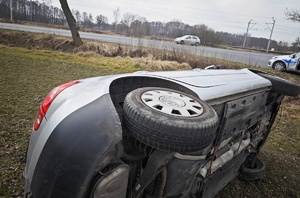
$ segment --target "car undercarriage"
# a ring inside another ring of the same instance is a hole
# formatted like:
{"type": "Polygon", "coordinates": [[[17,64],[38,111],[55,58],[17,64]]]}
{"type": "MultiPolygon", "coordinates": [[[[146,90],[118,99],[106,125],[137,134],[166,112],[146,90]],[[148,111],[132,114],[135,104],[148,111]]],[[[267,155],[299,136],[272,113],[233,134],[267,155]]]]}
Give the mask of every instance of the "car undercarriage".
{"type": "Polygon", "coordinates": [[[300,86],[272,75],[253,70],[223,71],[192,70],[187,72],[147,73],[138,73],[117,77],[103,77],[96,79],[79,81],[60,93],[50,106],[49,112],[41,122],[41,126],[33,132],[29,145],[25,175],[27,197],[122,197],[127,198],[172,197],[213,197],[236,176],[243,180],[252,181],[264,178],[267,166],[257,157],[269,134],[284,96],[297,96],[300,92],[300,86]],[[77,109],[83,96],[92,98],[77,109]],[[104,90],[100,98],[93,90],[104,90]],[[73,108],[73,112],[66,112],[73,108]],[[76,97],[74,93],[80,93],[76,97]]]}

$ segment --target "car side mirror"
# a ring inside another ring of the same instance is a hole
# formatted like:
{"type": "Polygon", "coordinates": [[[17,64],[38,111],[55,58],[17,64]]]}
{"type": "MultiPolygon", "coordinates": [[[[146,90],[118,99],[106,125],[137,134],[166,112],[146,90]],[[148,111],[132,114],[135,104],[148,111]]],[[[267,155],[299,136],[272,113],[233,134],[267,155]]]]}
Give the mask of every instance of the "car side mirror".
{"type": "Polygon", "coordinates": [[[211,65],[206,67],[205,66],[205,70],[210,69],[221,69],[221,66],[219,65],[211,65]]]}
{"type": "Polygon", "coordinates": [[[292,58],[295,58],[297,56],[294,54],[293,53],[292,58]]]}

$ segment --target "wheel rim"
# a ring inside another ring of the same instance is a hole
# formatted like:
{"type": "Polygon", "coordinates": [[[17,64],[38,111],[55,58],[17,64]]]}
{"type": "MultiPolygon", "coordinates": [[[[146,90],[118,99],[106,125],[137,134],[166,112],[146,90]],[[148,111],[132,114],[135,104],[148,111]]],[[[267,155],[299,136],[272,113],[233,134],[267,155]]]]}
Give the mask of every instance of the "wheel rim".
{"type": "Polygon", "coordinates": [[[174,92],[159,90],[152,90],[146,92],[142,94],[141,98],[145,105],[155,110],[169,115],[185,117],[193,117],[201,115],[203,112],[203,108],[201,104],[193,99],[187,96],[174,92]]]}
{"type": "Polygon", "coordinates": [[[279,70],[280,71],[284,70],[284,65],[281,63],[275,63],[274,68],[275,70],[279,70]]]}

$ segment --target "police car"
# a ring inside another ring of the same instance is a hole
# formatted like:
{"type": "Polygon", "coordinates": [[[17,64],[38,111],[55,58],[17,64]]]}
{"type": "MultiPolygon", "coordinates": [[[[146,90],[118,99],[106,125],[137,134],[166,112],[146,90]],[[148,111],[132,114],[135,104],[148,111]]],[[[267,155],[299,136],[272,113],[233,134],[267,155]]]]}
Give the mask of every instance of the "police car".
{"type": "Polygon", "coordinates": [[[299,62],[300,56],[300,52],[291,55],[275,56],[270,59],[268,63],[268,66],[271,67],[276,70],[283,71],[290,71],[299,72],[300,74],[300,66],[299,62]]]}

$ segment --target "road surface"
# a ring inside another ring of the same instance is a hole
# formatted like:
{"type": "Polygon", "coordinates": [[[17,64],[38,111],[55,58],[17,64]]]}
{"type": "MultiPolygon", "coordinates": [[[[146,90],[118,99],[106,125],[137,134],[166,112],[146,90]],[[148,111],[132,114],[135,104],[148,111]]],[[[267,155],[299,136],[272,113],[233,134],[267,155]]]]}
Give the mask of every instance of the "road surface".
{"type": "MultiPolygon", "coordinates": [[[[143,39],[127,37],[92,33],[84,32],[80,32],[81,38],[107,42],[117,43],[131,45],[148,47],[162,49],[183,51],[192,54],[223,59],[232,61],[239,62],[251,65],[263,67],[267,67],[268,60],[273,56],[275,56],[274,54],[270,54],[255,52],[248,52],[208,47],[204,46],[195,46],[179,45],[174,42],[164,41],[160,41],[143,39]]],[[[0,23],[0,28],[6,29],[26,31],[38,33],[43,33],[59,35],[64,36],[71,37],[71,34],[69,30],[58,29],[43,27],[32,26],[16,24],[4,23],[0,23]]]]}

